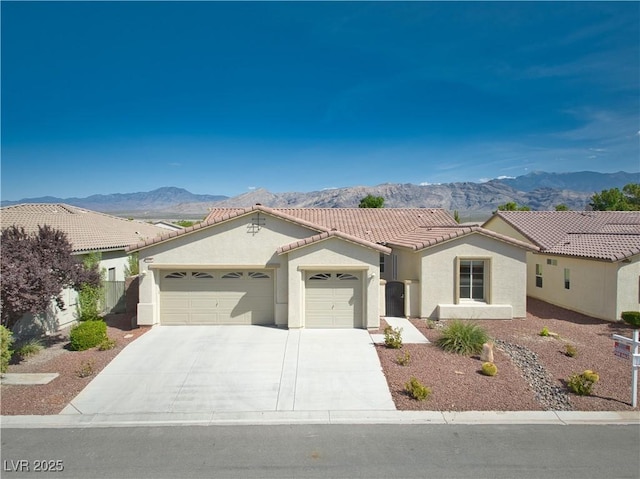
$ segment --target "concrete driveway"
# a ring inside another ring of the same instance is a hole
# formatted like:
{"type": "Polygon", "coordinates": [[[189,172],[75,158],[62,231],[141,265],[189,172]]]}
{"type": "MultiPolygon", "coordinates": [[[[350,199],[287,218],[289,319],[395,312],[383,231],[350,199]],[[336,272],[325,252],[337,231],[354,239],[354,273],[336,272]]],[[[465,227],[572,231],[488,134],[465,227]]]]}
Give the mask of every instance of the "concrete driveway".
{"type": "Polygon", "coordinates": [[[395,410],[394,405],[369,333],[363,330],[287,330],[256,326],[157,326],[127,346],[60,414],[200,413],[211,411],[244,411],[395,410]]]}

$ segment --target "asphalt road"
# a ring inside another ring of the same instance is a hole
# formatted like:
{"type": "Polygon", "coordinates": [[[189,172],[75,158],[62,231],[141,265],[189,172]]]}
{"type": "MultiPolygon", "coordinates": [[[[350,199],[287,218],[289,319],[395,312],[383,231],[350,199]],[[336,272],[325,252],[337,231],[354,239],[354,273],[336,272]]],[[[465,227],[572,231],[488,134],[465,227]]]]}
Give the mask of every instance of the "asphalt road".
{"type": "Polygon", "coordinates": [[[2,429],[2,478],[20,477],[91,478],[364,478],[516,478],[520,479],[561,478],[638,478],[640,474],[640,430],[639,426],[461,425],[294,425],[290,426],[216,426],[50,429],[2,429]]]}

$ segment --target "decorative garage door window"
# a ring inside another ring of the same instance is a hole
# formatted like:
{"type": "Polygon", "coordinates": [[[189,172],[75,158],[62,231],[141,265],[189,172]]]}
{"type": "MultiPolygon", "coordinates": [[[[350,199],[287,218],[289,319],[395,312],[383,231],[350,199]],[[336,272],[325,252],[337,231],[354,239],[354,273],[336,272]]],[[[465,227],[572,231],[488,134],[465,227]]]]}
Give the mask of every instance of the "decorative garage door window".
{"type": "MultiPolygon", "coordinates": [[[[189,276],[189,273],[185,272],[172,272],[165,275],[165,279],[187,279],[189,276]]],[[[191,272],[190,276],[195,279],[213,279],[214,277],[210,273],[202,272],[191,272]]]]}
{"type": "MultiPolygon", "coordinates": [[[[331,279],[333,273],[317,273],[308,278],[311,280],[319,280],[317,281],[327,280],[331,279]]],[[[338,273],[334,276],[339,280],[344,280],[348,281],[353,280],[358,280],[358,277],[352,274],[348,273],[338,273]]]]}
{"type": "Polygon", "coordinates": [[[309,280],[329,280],[331,276],[331,274],[329,273],[317,273],[310,277],[309,280]]]}
{"type": "Polygon", "coordinates": [[[166,275],[165,276],[166,279],[185,279],[187,276],[187,272],[173,272],[166,275]]]}
{"type": "MultiPolygon", "coordinates": [[[[215,279],[213,274],[206,272],[200,272],[196,271],[191,273],[185,272],[173,272],[169,273],[164,276],[165,279],[187,279],[190,277],[194,279],[215,279]]],[[[247,273],[247,277],[253,279],[269,279],[272,277],[268,274],[263,272],[251,271],[247,273]]],[[[240,271],[231,271],[233,272],[228,272],[221,276],[222,279],[242,279],[245,273],[240,271]]]]}
{"type": "Polygon", "coordinates": [[[222,277],[222,279],[237,279],[242,278],[243,274],[242,272],[231,272],[224,274],[222,277]]]}
{"type": "Polygon", "coordinates": [[[192,275],[193,278],[198,279],[213,279],[213,277],[211,274],[204,272],[193,272],[192,275]]]}
{"type": "Polygon", "coordinates": [[[347,273],[339,273],[338,272],[337,277],[339,280],[357,280],[359,279],[355,276],[351,274],[347,273]]]}

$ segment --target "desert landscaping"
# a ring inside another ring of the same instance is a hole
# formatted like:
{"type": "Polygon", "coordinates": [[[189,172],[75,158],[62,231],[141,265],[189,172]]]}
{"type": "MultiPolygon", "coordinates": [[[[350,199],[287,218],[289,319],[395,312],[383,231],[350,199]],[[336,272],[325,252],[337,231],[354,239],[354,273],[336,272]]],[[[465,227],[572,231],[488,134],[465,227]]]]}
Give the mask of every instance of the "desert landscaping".
{"type": "MultiPolygon", "coordinates": [[[[623,323],[613,323],[592,318],[529,298],[527,318],[510,320],[484,320],[475,322],[487,331],[494,345],[493,353],[498,372],[495,376],[487,376],[480,373],[482,362],[478,355],[464,356],[446,352],[434,344],[448,321],[428,321],[417,319],[410,320],[429,340],[431,344],[405,344],[399,349],[391,349],[381,345],[375,345],[395,404],[398,410],[468,411],[496,410],[500,411],[531,410],[621,411],[631,409],[631,363],[614,356],[612,333],[631,337],[631,328],[623,323]],[[578,396],[566,388],[566,379],[585,370],[593,370],[599,374],[599,381],[594,385],[592,395],[578,396]],[[413,399],[405,391],[405,385],[413,376],[432,390],[430,396],[424,402],[413,399]],[[567,345],[574,346],[576,353],[574,357],[567,356],[567,345]],[[401,366],[399,358],[408,358],[407,364],[401,366]],[[539,335],[544,328],[549,332],[548,336],[539,335]]],[[[50,372],[60,375],[48,384],[27,386],[1,385],[1,415],[42,415],[57,414],[128,344],[146,332],[147,328],[131,328],[131,316],[126,314],[106,316],[109,337],[116,340],[116,348],[104,352],[95,348],[85,351],[68,351],[68,330],[62,331],[59,336],[53,337],[41,352],[25,360],[11,362],[8,373],[50,372]]],[[[384,329],[384,320],[379,332],[384,329]]]]}

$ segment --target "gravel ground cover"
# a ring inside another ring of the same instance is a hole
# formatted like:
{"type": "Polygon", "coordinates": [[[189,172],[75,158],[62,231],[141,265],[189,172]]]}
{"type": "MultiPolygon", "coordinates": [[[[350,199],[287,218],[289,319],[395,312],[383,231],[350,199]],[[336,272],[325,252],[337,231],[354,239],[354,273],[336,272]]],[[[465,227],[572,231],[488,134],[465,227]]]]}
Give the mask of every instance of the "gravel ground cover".
{"type": "MultiPolygon", "coordinates": [[[[612,333],[631,337],[631,329],[626,324],[603,321],[557,307],[529,297],[527,319],[505,320],[481,320],[475,322],[487,330],[494,341],[494,361],[499,371],[493,378],[480,374],[481,362],[479,356],[466,357],[444,352],[434,344],[418,345],[405,345],[399,350],[388,349],[383,345],[376,346],[397,409],[418,410],[569,410],[588,411],[631,410],[631,362],[614,357],[612,333]],[[577,396],[567,390],[565,381],[570,375],[583,372],[586,368],[599,372],[600,380],[594,387],[592,396],[577,396]],[[404,385],[413,376],[433,390],[430,399],[421,402],[413,399],[404,392],[404,385]],[[398,364],[397,358],[406,352],[410,353],[410,363],[405,366],[398,364]],[[566,343],[576,346],[577,357],[566,356],[566,343]],[[545,326],[553,335],[544,337],[539,334],[545,326]]],[[[438,321],[434,324],[423,320],[411,319],[412,323],[433,343],[440,335],[440,330],[448,321],[438,321]]]]}
{"type": "Polygon", "coordinates": [[[9,366],[8,373],[59,373],[58,377],[46,385],[1,385],[0,390],[0,409],[2,415],[46,415],[57,414],[129,343],[146,332],[148,328],[131,328],[131,313],[106,316],[108,337],[116,340],[115,349],[100,351],[96,348],[84,351],[72,351],[68,349],[70,329],[61,330],[57,335],[49,337],[43,350],[31,358],[9,366]],[[80,377],[83,373],[91,373],[84,377],[80,377]]]}
{"type": "MultiPolygon", "coordinates": [[[[612,333],[631,337],[631,329],[622,323],[612,323],[595,319],[529,298],[527,318],[514,320],[483,320],[477,322],[487,330],[495,342],[494,359],[499,371],[493,378],[480,374],[481,362],[478,356],[465,357],[444,352],[434,344],[405,344],[401,350],[388,349],[381,345],[375,346],[397,408],[403,410],[437,410],[446,411],[481,410],[571,410],[590,411],[631,410],[631,362],[618,359],[613,355],[612,333]],[[589,368],[599,373],[601,379],[594,387],[593,395],[581,397],[567,391],[565,381],[571,374],[579,373],[589,368]],[[404,385],[413,376],[433,390],[428,400],[421,402],[414,400],[404,392],[404,385]],[[565,344],[575,345],[578,353],[574,359],[565,355],[565,344]],[[408,352],[411,357],[407,366],[398,365],[397,358],[408,352]],[[538,334],[545,327],[557,336],[542,337],[538,334]]],[[[68,329],[49,339],[47,348],[32,358],[10,366],[8,372],[56,372],[61,375],[46,385],[18,386],[2,385],[0,391],[1,415],[40,415],[57,414],[128,344],[146,332],[147,328],[130,329],[131,315],[122,314],[107,316],[108,335],[117,341],[116,348],[107,351],[91,350],[76,353],[68,350],[68,329]],[[93,373],[86,377],[80,377],[79,372],[88,365],[93,373]]],[[[447,321],[440,321],[431,327],[427,321],[412,319],[412,323],[433,343],[447,321]]]]}

